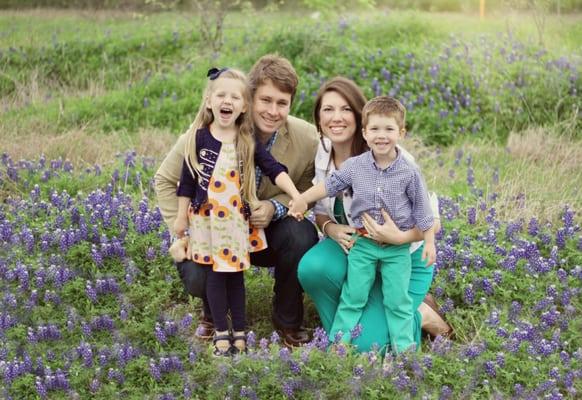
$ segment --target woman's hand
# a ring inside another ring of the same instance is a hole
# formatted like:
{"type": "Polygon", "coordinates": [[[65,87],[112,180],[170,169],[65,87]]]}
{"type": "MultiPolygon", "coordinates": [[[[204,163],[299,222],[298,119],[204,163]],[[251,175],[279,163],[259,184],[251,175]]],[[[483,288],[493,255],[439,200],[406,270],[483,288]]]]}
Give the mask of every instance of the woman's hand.
{"type": "Polygon", "coordinates": [[[375,220],[366,213],[363,214],[363,220],[364,226],[370,237],[377,241],[397,245],[405,243],[403,232],[399,229],[386,211],[382,209],[381,211],[385,221],[383,225],[378,224],[375,220]]]}
{"type": "Polygon", "coordinates": [[[325,228],[325,233],[331,238],[338,243],[345,253],[348,253],[354,243],[352,236],[355,232],[355,229],[347,225],[336,224],[332,222],[327,224],[325,228]]]}

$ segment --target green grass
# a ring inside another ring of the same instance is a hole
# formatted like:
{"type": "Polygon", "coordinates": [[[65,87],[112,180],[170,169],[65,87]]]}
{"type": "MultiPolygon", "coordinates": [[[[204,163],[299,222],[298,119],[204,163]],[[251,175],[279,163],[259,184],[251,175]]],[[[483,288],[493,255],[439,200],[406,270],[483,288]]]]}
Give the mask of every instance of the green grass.
{"type": "Polygon", "coordinates": [[[543,65],[565,55],[574,68],[578,66],[576,33],[580,30],[577,17],[548,20],[547,52],[539,63],[534,57],[541,49],[535,42],[535,28],[529,20],[491,19],[480,22],[476,17],[455,15],[381,11],[343,18],[331,17],[316,19],[297,14],[232,14],[227,17],[223,52],[214,56],[199,39],[194,16],[181,13],[166,13],[135,17],[125,14],[86,16],[57,12],[48,18],[33,12],[0,16],[0,21],[14,21],[0,38],[1,59],[0,90],[4,112],[0,136],[35,129],[53,133],[84,127],[100,132],[135,132],[142,128],[166,128],[178,133],[187,127],[197,108],[206,70],[212,65],[230,65],[246,70],[263,54],[276,52],[290,58],[301,77],[298,100],[294,105],[294,114],[311,120],[312,96],[322,80],[338,74],[349,76],[361,84],[368,96],[374,95],[372,78],[378,78],[381,90],[387,92],[395,86],[395,81],[384,82],[380,71],[388,70],[394,78],[406,79],[396,96],[413,101],[421,95],[425,97],[441,96],[439,87],[450,87],[455,97],[470,93],[474,106],[456,114],[452,124],[437,117],[440,109],[452,111],[452,103],[436,104],[434,109],[425,103],[410,113],[410,126],[432,143],[450,143],[465,130],[478,130],[487,136],[506,138],[510,131],[532,125],[543,125],[567,118],[576,100],[569,94],[573,88],[580,89],[580,78],[563,71],[546,71],[543,65]],[[425,88],[430,79],[427,69],[440,59],[434,57],[435,52],[450,51],[452,45],[453,59],[442,65],[436,88],[425,88]],[[512,52],[511,45],[526,59],[506,66],[500,51],[512,52]],[[509,81],[518,84],[517,94],[503,86],[509,81]],[[467,67],[468,56],[475,65],[467,67]],[[500,103],[502,112],[495,111],[500,103]]]}

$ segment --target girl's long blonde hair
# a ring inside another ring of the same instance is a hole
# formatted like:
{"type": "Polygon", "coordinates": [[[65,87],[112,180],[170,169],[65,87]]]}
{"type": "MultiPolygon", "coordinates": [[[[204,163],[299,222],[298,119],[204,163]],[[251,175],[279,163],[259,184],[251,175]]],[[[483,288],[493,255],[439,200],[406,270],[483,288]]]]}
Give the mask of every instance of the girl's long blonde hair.
{"type": "Polygon", "coordinates": [[[236,140],[236,151],[238,159],[240,179],[241,179],[241,197],[251,205],[258,201],[256,192],[255,171],[254,155],[255,151],[255,140],[253,128],[253,124],[250,111],[251,103],[251,95],[245,74],[238,70],[234,69],[227,69],[220,73],[218,78],[208,81],[199,110],[194,121],[189,128],[187,132],[187,138],[185,152],[185,159],[190,172],[194,176],[201,176],[202,167],[198,161],[198,156],[196,150],[196,139],[197,131],[202,128],[207,127],[215,120],[211,110],[206,107],[206,101],[211,95],[214,89],[215,82],[219,79],[224,78],[229,78],[238,80],[244,83],[244,90],[242,94],[247,110],[246,112],[240,114],[235,122],[239,130],[236,140]]]}

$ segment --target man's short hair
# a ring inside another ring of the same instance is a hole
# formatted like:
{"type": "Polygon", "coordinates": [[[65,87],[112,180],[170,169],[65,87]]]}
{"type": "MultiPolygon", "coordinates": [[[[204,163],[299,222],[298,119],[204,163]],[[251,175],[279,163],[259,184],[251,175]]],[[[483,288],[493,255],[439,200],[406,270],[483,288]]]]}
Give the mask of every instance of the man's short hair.
{"type": "Polygon", "coordinates": [[[297,73],[291,64],[286,58],[273,54],[269,54],[260,58],[252,67],[248,75],[248,80],[253,98],[258,87],[269,81],[282,92],[291,94],[291,100],[293,101],[299,81],[297,73]]]}
{"type": "Polygon", "coordinates": [[[400,101],[394,98],[386,96],[378,96],[368,101],[364,106],[362,113],[362,126],[366,129],[370,115],[378,115],[390,117],[393,117],[398,125],[399,130],[405,129],[405,124],[406,110],[400,101]]]}

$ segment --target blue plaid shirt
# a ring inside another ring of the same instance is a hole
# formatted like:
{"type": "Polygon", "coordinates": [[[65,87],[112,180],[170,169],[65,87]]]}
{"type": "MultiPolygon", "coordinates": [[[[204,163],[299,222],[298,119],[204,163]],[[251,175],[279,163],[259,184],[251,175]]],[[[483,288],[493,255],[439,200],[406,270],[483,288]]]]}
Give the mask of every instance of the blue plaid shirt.
{"type": "Polygon", "coordinates": [[[400,229],[405,230],[412,229],[415,225],[423,232],[432,227],[434,220],[425,183],[419,170],[405,159],[399,150],[396,160],[384,170],[378,167],[370,150],[358,156],[350,158],[343,163],[341,169],[332,173],[325,181],[325,186],[328,197],[333,197],[339,192],[349,187],[353,189],[353,198],[351,208],[348,215],[354,222],[356,228],[363,227],[362,217],[363,213],[367,213],[379,224],[384,224],[384,219],[381,213],[381,209],[385,209],[400,229]]]}
{"type": "MultiPolygon", "coordinates": [[[[273,199],[269,199],[275,208],[275,211],[272,220],[276,221],[282,218],[287,215],[288,209],[282,204],[278,201],[273,199]]],[[[278,131],[276,131],[265,145],[265,149],[270,153],[271,150],[276,140],[278,131]]],[[[255,174],[256,176],[256,186],[258,191],[263,174],[263,173],[259,166],[256,166],[255,174]]]]}

